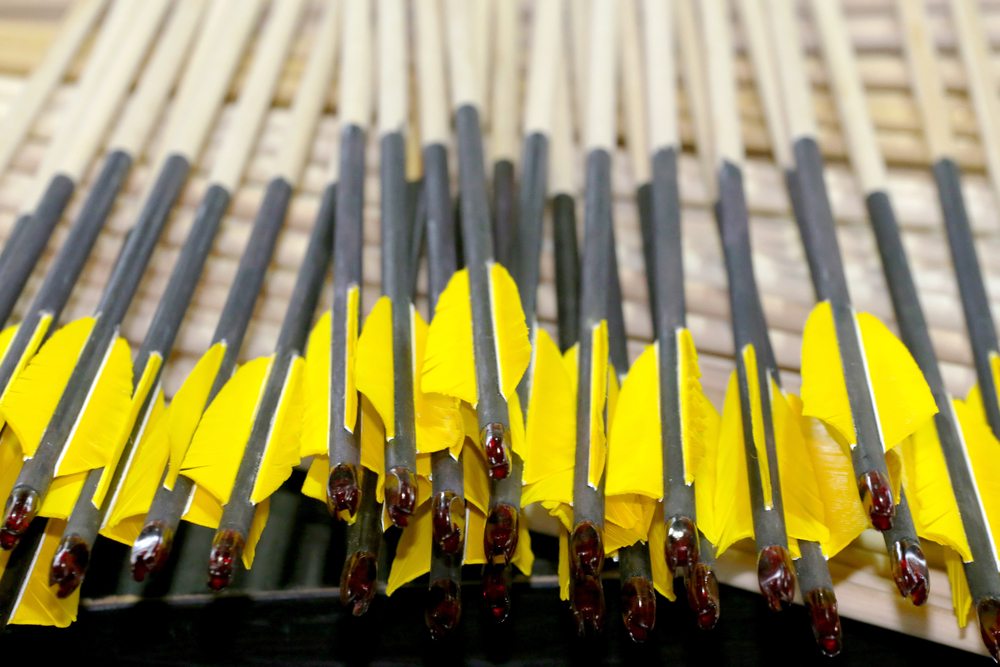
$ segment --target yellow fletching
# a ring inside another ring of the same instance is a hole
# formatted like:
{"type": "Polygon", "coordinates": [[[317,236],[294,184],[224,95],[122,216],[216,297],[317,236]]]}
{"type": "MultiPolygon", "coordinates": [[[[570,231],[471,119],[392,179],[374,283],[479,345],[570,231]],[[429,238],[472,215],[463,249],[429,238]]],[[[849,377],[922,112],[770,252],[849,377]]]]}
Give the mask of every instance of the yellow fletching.
{"type": "MultiPolygon", "coordinates": [[[[886,450],[890,449],[913,433],[938,411],[926,381],[905,345],[875,317],[865,312],[855,316],[863,346],[865,359],[886,450]]],[[[802,350],[802,385],[803,415],[819,419],[835,430],[852,447],[856,440],[830,304],[823,301],[813,309],[805,326],[802,350]]]]}
{"type": "Polygon", "coordinates": [[[358,390],[356,380],[356,365],[360,317],[360,287],[354,284],[348,291],[346,330],[345,363],[345,407],[344,428],[353,434],[357,421],[358,399],[358,390]]]}
{"type": "Polygon", "coordinates": [[[11,325],[0,330],[0,362],[6,354],[13,339],[18,329],[19,325],[11,325]]]}
{"type": "Polygon", "coordinates": [[[67,519],[71,513],[83,489],[88,471],[84,471],[56,478],[52,482],[39,510],[39,516],[57,519],[67,519]]]}
{"type": "Polygon", "coordinates": [[[758,469],[760,474],[762,491],[765,507],[769,509],[773,507],[773,497],[767,451],[762,396],[756,354],[752,345],[748,345],[743,348],[742,354],[746,371],[751,414],[752,437],[758,469]]]}
{"type": "MultiPolygon", "coordinates": [[[[982,398],[980,387],[977,382],[970,390],[966,398],[966,403],[968,407],[975,412],[983,422],[988,422],[982,398]]],[[[1000,390],[1000,355],[992,351],[989,355],[989,360],[994,386],[1000,390]]]]}
{"type": "Polygon", "coordinates": [[[534,483],[553,473],[572,467],[575,447],[575,425],[576,405],[573,385],[557,346],[548,333],[539,327],[536,332],[530,396],[527,407],[524,452],[522,456],[524,463],[522,480],[524,484],[534,483]]]}
{"type": "Polygon", "coordinates": [[[622,386],[619,403],[616,407],[608,447],[607,478],[605,492],[608,496],[631,493],[641,494],[657,501],[663,497],[663,454],[658,365],[658,343],[647,347],[632,366],[622,386]]]}
{"type": "Polygon", "coordinates": [[[482,448],[474,447],[468,447],[462,456],[463,472],[463,484],[466,501],[485,514],[488,510],[490,494],[490,485],[485,458],[482,448]]]}
{"type": "Polygon", "coordinates": [[[382,421],[386,439],[392,439],[394,435],[394,368],[391,311],[391,302],[388,297],[384,296],[378,300],[366,319],[357,346],[357,355],[355,369],[357,388],[372,404],[382,421]]]}
{"type": "Polygon", "coordinates": [[[516,283],[503,265],[495,263],[489,266],[490,276],[490,296],[493,307],[493,323],[498,364],[500,369],[501,393],[510,400],[528,367],[531,357],[531,344],[528,334],[528,330],[516,283]]]}
{"type": "Polygon", "coordinates": [[[802,416],[802,406],[798,397],[788,394],[787,399],[793,415],[798,415],[801,421],[803,437],[812,460],[819,494],[823,502],[825,519],[824,523],[829,532],[829,540],[820,543],[826,557],[831,558],[849,544],[869,526],[869,520],[861,504],[850,456],[843,446],[832,438],[826,428],[817,420],[802,416]]]}
{"type": "MultiPolygon", "coordinates": [[[[31,569],[9,621],[12,625],[38,625],[65,628],[76,620],[80,593],[80,588],[75,589],[67,598],[61,599],[56,596],[55,589],[49,586],[49,569],[66,525],[64,521],[50,520],[46,526],[44,535],[37,549],[31,569]]],[[[0,573],[5,569],[11,552],[3,551],[0,555],[0,573]]]]}
{"type": "MultiPolygon", "coordinates": [[[[25,348],[12,373],[6,389],[9,389],[14,380],[19,376],[26,366],[39,350],[52,324],[52,315],[46,314],[41,316],[28,344],[25,348]]],[[[3,351],[0,355],[0,362],[4,359],[20,325],[12,325],[0,332],[0,347],[3,351]]],[[[7,394],[5,389],[3,395],[7,394]]]]}
{"type": "Polygon", "coordinates": [[[104,468],[97,487],[91,501],[95,507],[100,507],[103,503],[115,471],[120,464],[119,460],[124,449],[140,416],[140,410],[153,389],[159,378],[159,373],[163,361],[162,356],[157,353],[153,353],[149,356],[142,375],[137,383],[132,396],[128,415],[119,434],[113,454],[104,468]]]}
{"type": "Polygon", "coordinates": [[[719,418],[714,408],[704,394],[700,379],[701,375],[696,348],[690,330],[681,327],[677,332],[677,351],[680,377],[679,385],[680,408],[682,423],[681,433],[685,470],[685,482],[690,485],[693,481],[707,442],[717,435],[719,418]]]}
{"type": "Polygon", "coordinates": [[[181,468],[181,473],[188,477],[222,504],[228,501],[244,450],[248,441],[264,384],[273,362],[273,356],[253,360],[241,367],[223,387],[204,414],[193,437],[181,468]]]}
{"type": "Polygon", "coordinates": [[[518,521],[518,538],[514,553],[511,560],[512,564],[523,574],[528,576],[532,573],[534,558],[531,546],[531,536],[528,528],[527,521],[518,521]]]}
{"type": "Polygon", "coordinates": [[[401,586],[425,574],[430,570],[432,542],[432,520],[430,503],[416,509],[406,530],[402,531],[394,558],[391,565],[385,593],[390,596],[401,586]]]}
{"type": "Polygon", "coordinates": [[[950,479],[934,420],[932,420],[896,448],[902,458],[903,484],[918,536],[941,544],[957,551],[966,562],[971,561],[972,557],[950,479]]]}
{"type": "Polygon", "coordinates": [[[569,553],[568,534],[564,529],[559,532],[559,555],[557,572],[559,581],[560,595],[560,600],[565,601],[569,601],[570,573],[570,558],[569,553]]]}
{"type": "Polygon", "coordinates": [[[255,507],[254,514],[244,550],[241,558],[245,568],[250,569],[253,563],[256,547],[265,528],[269,514],[270,497],[264,499],[255,507]]]}
{"type": "MultiPolygon", "coordinates": [[[[675,601],[676,597],[673,587],[673,578],[667,568],[665,557],[666,531],[664,520],[662,504],[658,503],[650,527],[648,545],[650,555],[651,571],[655,590],[671,601],[675,601]]],[[[701,522],[699,517],[699,528],[701,522]]]]}
{"type": "MultiPolygon", "coordinates": [[[[753,531],[742,417],[737,374],[732,372],[726,392],[718,445],[715,480],[710,480],[714,490],[712,500],[714,516],[718,533],[717,554],[721,556],[732,544],[742,539],[753,537],[753,531]]],[[[700,523],[703,515],[699,506],[698,513],[700,523]]]]}
{"type": "Polygon", "coordinates": [[[587,474],[588,485],[597,489],[604,472],[607,450],[607,436],[605,428],[605,412],[608,407],[608,384],[610,368],[608,354],[607,322],[603,320],[592,329],[591,360],[589,439],[589,454],[587,474]]]}
{"type": "Polygon", "coordinates": [[[802,431],[800,405],[797,398],[788,399],[772,380],[770,395],[779,477],[786,528],[789,537],[823,544],[829,542],[829,531],[825,524],[825,510],[818,486],[816,471],[802,431]]]}
{"type": "Polygon", "coordinates": [[[413,333],[414,379],[414,401],[417,453],[427,453],[448,449],[460,448],[465,436],[463,417],[460,411],[458,398],[444,394],[425,392],[418,381],[422,374],[426,351],[429,326],[419,313],[411,307],[413,333]]]}
{"type": "Polygon", "coordinates": [[[478,403],[473,344],[472,317],[468,273],[467,268],[455,272],[437,302],[434,315],[429,328],[423,369],[420,379],[422,391],[451,395],[474,406],[478,403]]]}
{"type": "Polygon", "coordinates": [[[184,514],[182,518],[186,521],[212,529],[218,528],[222,514],[222,503],[210,493],[196,484],[193,490],[184,514]]]}
{"type": "Polygon", "coordinates": [[[982,412],[981,404],[974,406],[955,399],[952,405],[961,428],[961,432],[971,469],[974,475],[977,490],[994,542],[994,547],[1000,546],[1000,460],[995,453],[1000,450],[1000,444],[995,437],[982,412]]]}
{"type": "Polygon", "coordinates": [[[143,426],[131,460],[126,462],[127,468],[101,531],[103,535],[130,545],[137,536],[140,522],[127,520],[145,515],[151,504],[169,455],[169,445],[167,433],[166,414],[162,391],[158,391],[152,408],[143,426]]]}
{"type": "Polygon", "coordinates": [[[226,342],[220,342],[211,346],[197,362],[172,400],[166,414],[166,424],[169,446],[169,462],[164,484],[168,489],[172,489],[175,481],[202,416],[206,410],[209,395],[218,375],[226,350],[226,342]]]}
{"type": "Polygon", "coordinates": [[[275,492],[291,474],[293,468],[300,463],[299,447],[304,419],[305,407],[303,379],[305,361],[297,355],[290,365],[266,443],[250,498],[252,504],[258,504],[275,492]]]}
{"type": "Polygon", "coordinates": [[[378,502],[383,502],[384,462],[385,435],[381,420],[373,405],[363,394],[360,398],[361,419],[360,460],[363,467],[375,473],[378,477],[376,496],[378,502]]]}
{"type": "Polygon", "coordinates": [[[967,626],[972,604],[972,598],[965,575],[962,559],[952,550],[944,549],[944,555],[945,567],[951,589],[953,608],[958,626],[963,629],[967,626]]]}
{"type": "Polygon", "coordinates": [[[604,547],[606,554],[610,554],[623,547],[646,541],[657,502],[651,499],[634,494],[605,497],[605,505],[604,547]]]}
{"type": "Polygon", "coordinates": [[[324,503],[324,505],[327,501],[327,485],[330,471],[328,457],[318,455],[311,462],[301,488],[301,493],[306,496],[324,503]]]}
{"type": "Polygon", "coordinates": [[[15,483],[22,467],[23,458],[19,442],[11,429],[3,429],[0,433],[0,498],[7,498],[15,483]]]}
{"type": "MultiPolygon", "coordinates": [[[[322,315],[311,331],[306,348],[304,378],[306,400],[300,456],[304,458],[310,456],[327,454],[329,445],[330,421],[331,365],[331,313],[328,311],[322,315]]],[[[356,395],[355,398],[355,414],[350,416],[356,420],[356,395]]],[[[350,426],[353,433],[354,424],[350,426]]]]}

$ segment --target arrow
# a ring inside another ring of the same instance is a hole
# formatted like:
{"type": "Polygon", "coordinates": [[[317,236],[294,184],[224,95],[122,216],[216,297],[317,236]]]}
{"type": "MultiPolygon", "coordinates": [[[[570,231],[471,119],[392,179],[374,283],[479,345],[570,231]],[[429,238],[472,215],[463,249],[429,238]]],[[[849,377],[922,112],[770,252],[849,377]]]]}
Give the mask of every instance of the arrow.
{"type": "MultiPolygon", "coordinates": [[[[162,448],[153,472],[147,473],[158,481],[154,495],[145,495],[112,510],[112,518],[106,522],[105,531],[129,531],[128,543],[134,543],[131,555],[133,576],[140,581],[166,564],[178,525],[195,491],[193,480],[178,474],[201,417],[234,372],[240,349],[297,182],[301,177],[308,154],[309,142],[322,110],[336,54],[338,11],[328,8],[317,28],[317,46],[311,53],[291,110],[289,122],[275,166],[274,176],[268,184],[208,351],[202,356],[174,398],[160,425],[162,448]]],[[[336,194],[335,183],[324,191],[317,219],[332,217],[336,194]]],[[[326,451],[326,436],[313,428],[302,446],[304,452],[326,451]]],[[[263,68],[265,62],[279,68],[284,58],[278,55],[271,58],[255,60],[255,67],[263,68]]],[[[274,39],[285,39],[296,24],[289,14],[283,33],[276,33],[274,39]]],[[[127,491],[130,482],[127,478],[122,484],[122,497],[133,496],[127,491]]],[[[319,411],[310,422],[314,423],[323,415],[319,411]]],[[[134,467],[142,470],[141,460],[134,467]]]]}
{"type": "MultiPolygon", "coordinates": [[[[124,246],[93,317],[80,319],[57,332],[7,391],[0,405],[0,413],[17,435],[27,458],[7,501],[0,536],[0,546],[12,548],[33,518],[42,510],[42,502],[54,477],[63,477],[103,466],[112,448],[122,420],[127,418],[132,373],[127,344],[117,333],[171,209],[180,192],[190,168],[189,156],[196,155],[212,118],[225,93],[222,86],[229,78],[241,49],[228,47],[218,60],[219,69],[186,78],[179,93],[177,105],[167,129],[168,155],[156,163],[163,164],[139,217],[124,246]],[[199,88],[207,85],[209,95],[199,88]]],[[[242,3],[233,26],[234,41],[242,46],[242,37],[248,34],[260,5],[242,3]]]]}

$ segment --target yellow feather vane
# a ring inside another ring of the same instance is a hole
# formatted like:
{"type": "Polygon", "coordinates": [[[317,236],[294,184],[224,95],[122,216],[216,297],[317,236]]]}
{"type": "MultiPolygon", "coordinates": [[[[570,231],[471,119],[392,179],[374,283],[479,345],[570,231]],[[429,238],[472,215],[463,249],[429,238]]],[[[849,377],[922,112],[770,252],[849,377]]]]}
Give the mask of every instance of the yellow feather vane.
{"type": "Polygon", "coordinates": [[[356,381],[356,365],[360,318],[360,288],[354,284],[348,292],[346,331],[345,362],[346,375],[345,380],[345,407],[344,428],[353,434],[357,421],[357,412],[359,404],[358,391],[356,381]]]}
{"type": "Polygon", "coordinates": [[[758,468],[760,473],[763,498],[765,507],[769,509],[773,507],[773,494],[771,484],[771,475],[768,460],[763,409],[763,403],[756,354],[753,345],[746,345],[741,352],[747,377],[748,390],[750,401],[752,439],[758,468]]]}
{"type": "MultiPolygon", "coordinates": [[[[735,370],[730,376],[725,397],[716,455],[715,476],[709,483],[714,492],[711,497],[711,510],[707,514],[710,522],[716,522],[712,527],[718,536],[715,543],[719,557],[733,544],[741,539],[754,537],[753,529],[741,407],[737,374],[735,370]]],[[[702,507],[696,507],[700,526],[707,516],[702,507]]],[[[699,478],[696,488],[702,483],[699,478]]]]}
{"type": "Polygon", "coordinates": [[[959,627],[963,628],[967,626],[972,604],[972,598],[965,575],[962,559],[957,553],[949,549],[944,549],[944,555],[945,567],[951,589],[953,608],[959,627]]]}
{"type": "MultiPolygon", "coordinates": [[[[979,384],[977,383],[973,385],[966,398],[966,402],[969,408],[975,411],[983,421],[988,423],[979,384]]],[[[994,386],[1000,389],[1000,355],[994,352],[990,352],[989,360],[994,386]]]]}
{"type": "MultiPolygon", "coordinates": [[[[311,331],[306,349],[304,377],[306,400],[300,455],[304,458],[311,455],[325,458],[328,452],[330,428],[331,354],[331,314],[329,310],[319,318],[311,331]]],[[[324,492],[320,500],[326,501],[325,483],[324,479],[324,492]]],[[[328,468],[324,476],[330,472],[328,468]]]]}
{"type": "Polygon", "coordinates": [[[151,505],[169,456],[169,447],[166,418],[166,411],[162,391],[158,391],[154,404],[139,435],[139,440],[134,450],[132,460],[127,463],[127,468],[101,530],[102,535],[128,545],[133,545],[143,525],[145,516],[151,505]]]}
{"type": "Polygon", "coordinates": [[[673,587],[673,578],[667,569],[665,557],[666,529],[664,521],[662,504],[658,503],[651,523],[648,541],[654,589],[672,602],[676,599],[673,587]]]}
{"type": "MultiPolygon", "coordinates": [[[[927,384],[916,363],[903,343],[875,317],[861,312],[856,318],[885,446],[887,451],[911,435],[938,411],[927,384]]],[[[803,335],[802,352],[802,389],[803,415],[820,419],[840,438],[853,447],[856,439],[835,331],[831,305],[824,301],[815,307],[808,318],[803,335]]]]}
{"type": "MultiPolygon", "coordinates": [[[[108,463],[103,470],[98,485],[91,500],[93,505],[99,508],[103,503],[123,451],[138,419],[140,411],[147,398],[154,389],[158,383],[160,370],[163,360],[161,354],[155,353],[149,356],[142,375],[134,390],[127,419],[122,426],[114,451],[108,463]]],[[[152,485],[158,484],[158,480],[153,480],[152,485]]]]}
{"type": "MultiPolygon", "coordinates": [[[[46,526],[44,535],[35,552],[31,565],[31,571],[18,593],[19,597],[15,604],[9,623],[13,625],[33,625],[67,627],[76,620],[80,594],[79,587],[63,600],[57,597],[54,589],[48,583],[50,566],[66,525],[64,521],[56,520],[49,520],[46,526]]],[[[6,568],[11,552],[3,551],[0,555],[0,574],[6,568]]]]}
{"type": "MultiPolygon", "coordinates": [[[[8,390],[13,382],[21,373],[30,360],[34,357],[49,331],[53,321],[51,315],[45,314],[39,318],[38,323],[13,372],[7,386],[8,390]]],[[[21,325],[12,325],[0,330],[0,362],[6,357],[14,337],[21,325]]]]}
{"type": "Polygon", "coordinates": [[[11,325],[0,330],[0,361],[2,361],[7,352],[12,341],[18,329],[19,325],[11,325]]]}
{"type": "Polygon", "coordinates": [[[613,414],[608,398],[609,373],[611,372],[608,355],[608,345],[607,322],[603,320],[592,329],[590,393],[589,446],[590,444],[587,474],[588,485],[595,489],[599,486],[604,470],[607,453],[607,432],[605,428],[605,410],[609,416],[613,414]]]}
{"type": "Polygon", "coordinates": [[[558,567],[557,571],[558,575],[560,591],[560,600],[565,601],[569,601],[570,573],[570,562],[568,538],[568,533],[564,530],[560,530],[559,535],[559,548],[558,567]]]}
{"type": "MultiPolygon", "coordinates": [[[[68,324],[55,333],[10,385],[0,402],[0,414],[17,435],[26,458],[33,456],[55,409],[64,391],[81,352],[95,323],[94,318],[84,318],[68,324]]],[[[57,478],[102,467],[107,464],[116,446],[116,439],[128,417],[132,387],[132,367],[128,343],[119,337],[111,344],[71,439],[66,445],[54,472],[57,478]]]]}
{"type": "MultiPolygon", "coordinates": [[[[428,334],[425,358],[420,381],[423,391],[453,396],[474,406],[478,403],[474,355],[470,289],[467,269],[463,269],[454,274],[439,298],[428,334]]],[[[499,264],[491,264],[489,268],[490,293],[497,358],[500,371],[501,392],[509,401],[531,360],[531,344],[516,285],[507,270],[499,264]]]]}
{"type": "Polygon", "coordinates": [[[995,437],[981,410],[981,404],[975,405],[954,400],[952,405],[961,428],[962,435],[969,463],[974,476],[977,491],[994,543],[995,549],[1000,549],[1000,459],[996,454],[1000,449],[1000,444],[995,437]]]}
{"type": "Polygon", "coordinates": [[[168,489],[172,489],[200,420],[206,409],[209,395],[218,375],[226,350],[226,342],[220,342],[213,345],[197,362],[172,400],[166,414],[166,424],[169,446],[169,462],[164,484],[168,489]]]}
{"type": "Polygon", "coordinates": [[[274,415],[270,431],[250,499],[252,503],[258,504],[278,490],[301,460],[299,450],[305,411],[305,398],[303,378],[304,372],[304,360],[297,355],[293,360],[287,374],[276,414],[274,415]]]}
{"type": "Polygon", "coordinates": [[[771,378],[770,398],[780,485],[787,533],[791,541],[802,540],[824,544],[830,541],[830,532],[825,523],[826,517],[823,500],[817,480],[817,472],[802,429],[802,420],[798,398],[785,395],[771,378]]]}
{"type": "Polygon", "coordinates": [[[530,396],[528,402],[525,429],[525,451],[522,457],[524,463],[522,480],[525,485],[532,485],[554,474],[572,469],[573,454],[575,445],[575,417],[576,407],[573,398],[573,385],[557,346],[548,333],[539,327],[536,332],[530,396]]]}

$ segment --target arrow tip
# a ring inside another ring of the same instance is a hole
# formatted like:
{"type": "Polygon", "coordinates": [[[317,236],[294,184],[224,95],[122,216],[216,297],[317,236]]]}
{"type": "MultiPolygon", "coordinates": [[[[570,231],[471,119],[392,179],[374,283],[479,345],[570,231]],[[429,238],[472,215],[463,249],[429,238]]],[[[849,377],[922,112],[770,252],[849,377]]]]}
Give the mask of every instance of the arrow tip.
{"type": "Polygon", "coordinates": [[[927,600],[929,585],[929,572],[925,556],[918,542],[908,539],[901,539],[892,544],[890,552],[892,575],[899,590],[903,597],[909,597],[914,605],[920,606],[927,600]]]}
{"type": "Polygon", "coordinates": [[[808,592],[805,597],[805,602],[809,615],[814,636],[819,647],[825,657],[834,657],[840,653],[842,648],[842,631],[835,593],[831,589],[823,588],[818,588],[808,592]]]}
{"type": "Polygon", "coordinates": [[[977,611],[981,635],[983,641],[990,654],[996,661],[1000,662],[1000,600],[991,597],[981,600],[977,605],[977,611]]]}
{"type": "Polygon", "coordinates": [[[718,582],[715,574],[711,567],[705,563],[698,562],[691,568],[687,583],[688,602],[691,609],[695,612],[697,626],[703,630],[710,630],[715,627],[719,619],[721,610],[718,582]]]}
{"type": "Polygon", "coordinates": [[[162,569],[168,558],[172,545],[174,532],[161,521],[152,521],[145,525],[133,545],[130,557],[133,578],[140,583],[150,574],[157,572],[162,569]]]}
{"type": "Polygon", "coordinates": [[[40,507],[41,501],[39,494],[32,488],[22,485],[17,485],[11,492],[6,504],[3,526],[0,530],[0,549],[9,550],[14,548],[37,514],[40,507]]]}
{"type": "Polygon", "coordinates": [[[510,474],[511,460],[507,444],[510,440],[508,429],[502,423],[489,423],[482,429],[481,440],[485,452],[490,478],[496,480],[504,479],[510,474]]]}
{"type": "Polygon", "coordinates": [[[70,534],[62,537],[53,558],[49,574],[49,585],[58,587],[56,594],[60,598],[66,598],[78,588],[83,580],[89,563],[90,551],[90,546],[80,535],[70,534]]]}
{"type": "Polygon", "coordinates": [[[623,620],[626,630],[633,641],[639,643],[646,642],[655,625],[656,611],[656,600],[651,581],[647,578],[636,576],[625,581],[622,587],[622,611],[623,620]]]}
{"type": "Polygon", "coordinates": [[[354,552],[347,561],[342,571],[340,586],[340,595],[342,604],[350,606],[353,616],[361,616],[367,611],[375,593],[377,569],[377,562],[374,554],[367,552],[354,552]]]}
{"type": "Polygon", "coordinates": [[[357,471],[353,464],[342,463],[335,466],[331,471],[328,482],[328,500],[332,515],[338,515],[342,512],[347,512],[350,517],[355,516],[360,503],[361,493],[359,488],[357,471]]]}
{"type": "MultiPolygon", "coordinates": [[[[447,555],[456,555],[462,552],[464,542],[465,520],[465,502],[462,497],[450,491],[442,491],[434,496],[432,509],[433,525],[433,539],[440,552],[447,555]]],[[[488,522],[486,532],[490,530],[488,522]]]]}
{"type": "Polygon", "coordinates": [[[789,553],[785,548],[779,545],[772,545],[761,550],[758,556],[757,571],[759,586],[771,610],[777,612],[793,602],[795,590],[795,574],[789,553]]]}
{"type": "Polygon", "coordinates": [[[231,583],[234,575],[236,561],[241,557],[245,542],[243,535],[239,531],[232,529],[223,529],[216,532],[210,553],[208,571],[208,586],[214,591],[220,591],[231,583]]]}
{"type": "Polygon", "coordinates": [[[450,579],[438,579],[430,583],[428,604],[425,614],[425,622],[433,639],[438,640],[447,636],[457,627],[461,617],[461,607],[460,588],[457,582],[450,579]]]}
{"type": "Polygon", "coordinates": [[[891,528],[895,512],[895,504],[890,484],[886,476],[878,471],[868,471],[861,476],[858,482],[859,489],[863,506],[874,528],[882,533],[891,528]]]}

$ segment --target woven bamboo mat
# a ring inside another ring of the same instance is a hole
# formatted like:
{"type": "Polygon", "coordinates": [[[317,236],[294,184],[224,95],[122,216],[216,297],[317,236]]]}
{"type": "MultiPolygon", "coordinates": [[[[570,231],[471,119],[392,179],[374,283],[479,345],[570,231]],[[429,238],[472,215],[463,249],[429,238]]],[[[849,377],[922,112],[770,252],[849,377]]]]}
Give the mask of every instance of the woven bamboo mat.
{"type": "MultiPolygon", "coordinates": [[[[901,50],[898,25],[892,0],[843,0],[882,150],[889,163],[889,185],[949,391],[963,397],[974,382],[970,351],[916,105],[901,50]]],[[[742,27],[737,23],[739,96],[748,157],[745,173],[756,270],[775,350],[789,390],[797,392],[801,332],[814,298],[805,259],[779,170],[771,160],[763,114],[742,40],[742,27]]],[[[315,21],[305,20],[243,182],[234,198],[165,373],[165,389],[170,396],[207,346],[269,175],[288,108],[312,41],[315,21]]],[[[689,323],[699,348],[706,391],[720,408],[725,384],[733,367],[725,273],[684,93],[681,88],[681,129],[685,151],[680,163],[689,323]]],[[[828,160],[827,176],[854,305],[895,325],[878,255],[855,177],[845,159],[845,146],[811,25],[803,18],[822,147],[828,160]]],[[[843,614],[980,652],[977,628],[955,629],[947,580],[938,569],[932,574],[932,596],[926,608],[916,611],[897,599],[880,544],[839,555],[832,567],[843,614]],[[879,604],[872,605],[872,590],[879,591],[879,604]]],[[[966,173],[964,188],[995,318],[1000,320],[1000,221],[997,199],[984,172],[984,160],[949,15],[941,2],[933,2],[932,24],[939,47],[951,118],[959,143],[956,157],[966,173]]],[[[326,166],[336,150],[337,118],[332,94],[313,141],[311,157],[298,188],[243,349],[245,360],[271,351],[325,182],[326,166]]],[[[237,77],[228,101],[149,268],[125,322],[123,333],[135,347],[142,339],[204,190],[214,156],[229,123],[242,80],[237,77]]],[[[0,114],[7,108],[52,41],[69,0],[0,0],[0,114]]],[[[652,337],[631,164],[623,148],[615,159],[615,223],[632,359],[652,337]]],[[[151,178],[150,156],[157,154],[161,137],[154,137],[135,169],[64,313],[64,321],[91,313],[126,230],[135,219],[144,189],[151,178]]],[[[0,178],[0,241],[5,240],[74,85],[85,51],[51,100],[9,168],[0,178]]],[[[370,146],[365,239],[363,312],[369,310],[379,292],[378,154],[374,143],[370,146]]],[[[92,168],[25,291],[17,316],[36,290],[95,176],[92,168]]],[[[551,238],[546,238],[538,309],[543,326],[553,329],[556,312],[551,238]]],[[[754,590],[756,586],[751,555],[736,550],[719,563],[721,579],[754,590]]],[[[994,50],[1000,48],[1000,0],[980,2],[994,50]]],[[[322,306],[328,308],[331,291],[328,283],[322,306]]],[[[525,21],[530,21],[530,5],[525,3],[525,21]]]]}

